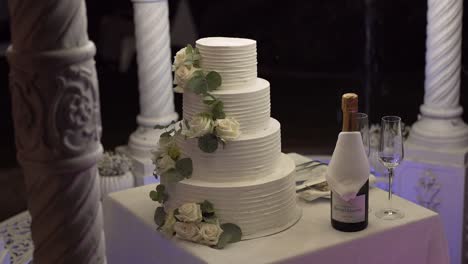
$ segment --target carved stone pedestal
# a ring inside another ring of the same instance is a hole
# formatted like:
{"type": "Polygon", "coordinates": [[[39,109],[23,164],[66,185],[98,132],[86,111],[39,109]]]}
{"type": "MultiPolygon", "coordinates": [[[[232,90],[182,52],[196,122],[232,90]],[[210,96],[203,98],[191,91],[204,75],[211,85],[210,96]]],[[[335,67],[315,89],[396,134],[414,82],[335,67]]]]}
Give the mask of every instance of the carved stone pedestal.
{"type": "MultiPolygon", "coordinates": [[[[406,143],[406,155],[405,160],[397,171],[394,183],[395,191],[398,195],[439,213],[442,219],[450,250],[451,263],[455,264],[466,263],[467,259],[463,245],[467,245],[466,236],[466,230],[468,226],[464,205],[468,199],[465,185],[466,184],[468,152],[468,148],[464,148],[456,150],[447,150],[431,148],[425,148],[411,143],[411,138],[406,143]]],[[[408,215],[412,212],[404,212],[408,215]]]]}

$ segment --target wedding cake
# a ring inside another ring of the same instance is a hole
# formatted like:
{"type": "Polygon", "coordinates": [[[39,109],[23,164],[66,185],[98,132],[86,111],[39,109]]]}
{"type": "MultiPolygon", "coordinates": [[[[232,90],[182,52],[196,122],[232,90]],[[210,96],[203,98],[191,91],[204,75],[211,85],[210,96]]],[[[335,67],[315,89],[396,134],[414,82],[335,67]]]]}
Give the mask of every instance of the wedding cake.
{"type": "MultiPolygon", "coordinates": [[[[295,184],[293,174],[295,167],[293,160],[281,152],[281,142],[280,123],[270,116],[270,85],[268,81],[257,77],[256,41],[248,39],[217,37],[201,38],[196,41],[196,48],[200,58],[199,66],[204,72],[215,71],[220,75],[223,83],[211,94],[223,103],[225,113],[239,128],[241,134],[228,141],[211,153],[201,150],[197,139],[180,135],[175,139],[182,156],[191,158],[194,167],[190,177],[167,187],[169,198],[166,207],[175,208],[186,203],[208,201],[212,203],[221,223],[234,223],[242,229],[242,239],[249,239],[273,234],[286,229],[296,223],[302,214],[296,203],[295,184]]],[[[191,120],[199,113],[206,111],[209,107],[204,97],[186,89],[183,94],[183,120],[191,120]]],[[[230,133],[229,128],[223,132],[230,133]]]]}

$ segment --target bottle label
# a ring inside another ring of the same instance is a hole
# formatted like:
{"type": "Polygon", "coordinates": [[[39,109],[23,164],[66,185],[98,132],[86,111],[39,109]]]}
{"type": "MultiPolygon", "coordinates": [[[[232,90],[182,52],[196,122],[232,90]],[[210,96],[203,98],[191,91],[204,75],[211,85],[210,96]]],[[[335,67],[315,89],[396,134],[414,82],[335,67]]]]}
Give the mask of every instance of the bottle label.
{"type": "Polygon", "coordinates": [[[347,201],[343,200],[339,194],[333,193],[332,214],[332,218],[337,221],[347,223],[356,223],[365,221],[365,201],[366,195],[364,194],[355,197],[357,198],[347,201]]]}

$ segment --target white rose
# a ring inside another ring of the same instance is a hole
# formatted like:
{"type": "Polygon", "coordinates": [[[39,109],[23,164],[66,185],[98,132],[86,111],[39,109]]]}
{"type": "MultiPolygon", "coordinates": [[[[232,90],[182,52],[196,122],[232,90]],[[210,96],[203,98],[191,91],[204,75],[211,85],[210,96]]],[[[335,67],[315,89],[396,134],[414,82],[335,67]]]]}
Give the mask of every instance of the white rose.
{"type": "Polygon", "coordinates": [[[219,119],[215,121],[215,129],[216,135],[222,139],[223,140],[227,141],[235,139],[239,137],[241,133],[240,130],[240,125],[238,121],[237,121],[233,118],[227,118],[223,119],[219,119]]]}
{"type": "Polygon", "coordinates": [[[193,203],[188,203],[184,204],[178,208],[178,213],[175,217],[179,220],[183,222],[200,222],[202,219],[202,212],[199,204],[193,203]]]}
{"type": "Polygon", "coordinates": [[[200,233],[199,227],[194,223],[190,223],[176,222],[173,226],[177,236],[183,239],[195,242],[199,242],[201,238],[200,233]]]}
{"type": "Polygon", "coordinates": [[[219,225],[218,224],[202,223],[200,225],[199,223],[200,233],[199,231],[201,238],[200,243],[207,245],[214,245],[218,244],[219,238],[223,231],[219,225]]]}
{"type": "Polygon", "coordinates": [[[194,73],[195,72],[199,70],[199,69],[194,67],[190,67],[190,68],[184,65],[178,68],[177,68],[175,72],[174,83],[175,84],[183,89],[184,88],[185,88],[187,83],[192,77],[194,73]]]}
{"type": "Polygon", "coordinates": [[[174,216],[174,212],[172,211],[170,211],[167,215],[163,226],[161,227],[161,231],[167,238],[171,238],[173,236],[174,230],[174,226],[176,222],[176,220],[174,216]]]}
{"type": "Polygon", "coordinates": [[[189,126],[190,128],[184,132],[183,130],[183,135],[188,136],[186,137],[193,138],[200,137],[213,132],[213,120],[210,118],[206,116],[202,115],[195,115],[189,122],[189,126]]]}
{"type": "Polygon", "coordinates": [[[184,89],[180,86],[176,86],[173,91],[176,93],[184,93],[184,89]]]}
{"type": "Polygon", "coordinates": [[[175,70],[182,65],[183,65],[186,59],[186,48],[183,48],[177,52],[174,58],[174,61],[173,66],[174,70],[175,70]]]}
{"type": "Polygon", "coordinates": [[[162,154],[162,157],[156,160],[156,165],[158,173],[163,173],[175,167],[176,162],[168,155],[166,154],[162,154]]]}

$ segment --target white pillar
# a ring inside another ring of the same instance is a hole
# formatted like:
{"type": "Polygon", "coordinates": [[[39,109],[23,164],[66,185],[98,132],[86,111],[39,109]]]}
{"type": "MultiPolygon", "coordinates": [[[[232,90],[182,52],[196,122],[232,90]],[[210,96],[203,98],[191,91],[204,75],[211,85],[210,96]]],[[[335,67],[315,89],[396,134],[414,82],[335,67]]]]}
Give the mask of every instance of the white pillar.
{"type": "Polygon", "coordinates": [[[136,177],[136,184],[141,185],[147,182],[144,178],[153,179],[152,175],[154,167],[151,161],[150,151],[156,147],[160,135],[163,131],[154,128],[155,125],[166,125],[178,119],[178,116],[174,109],[173,93],[172,72],[169,25],[168,3],[167,0],[133,0],[138,69],[140,108],[140,113],[137,117],[138,128],[130,137],[127,152],[134,160],[134,173],[136,177]]]}
{"type": "Polygon", "coordinates": [[[440,213],[443,220],[450,248],[451,263],[466,263],[468,259],[463,253],[463,248],[467,238],[464,226],[467,226],[465,205],[465,179],[467,175],[468,149],[468,127],[461,118],[462,108],[459,104],[460,90],[462,23],[463,0],[428,0],[426,52],[425,90],[424,101],[418,121],[413,125],[409,138],[405,144],[405,160],[399,169],[395,185],[398,194],[440,213]]]}
{"type": "Polygon", "coordinates": [[[425,88],[424,103],[421,107],[421,118],[416,122],[412,128],[412,134],[410,140],[413,144],[439,146],[442,148],[455,149],[463,148],[468,146],[468,127],[461,118],[463,110],[459,103],[460,89],[462,25],[463,0],[429,0],[428,5],[427,20],[426,61],[425,88]]]}
{"type": "Polygon", "coordinates": [[[133,154],[145,157],[149,157],[149,150],[155,148],[161,131],[152,128],[156,125],[168,125],[172,120],[177,120],[178,116],[174,109],[173,95],[172,70],[169,27],[168,5],[168,1],[147,0],[134,0],[134,14],[137,55],[139,85],[140,113],[137,117],[137,122],[139,127],[130,137],[129,145],[133,154]]]}
{"type": "Polygon", "coordinates": [[[101,127],[98,86],[94,61],[95,47],[88,39],[85,1],[81,0],[11,0],[9,4],[12,34],[12,43],[7,52],[10,68],[10,84],[18,161],[22,167],[25,178],[28,206],[32,219],[32,236],[34,244],[34,263],[42,264],[59,263],[105,263],[104,240],[102,229],[102,214],[96,163],[102,151],[100,141],[101,127]]]}

